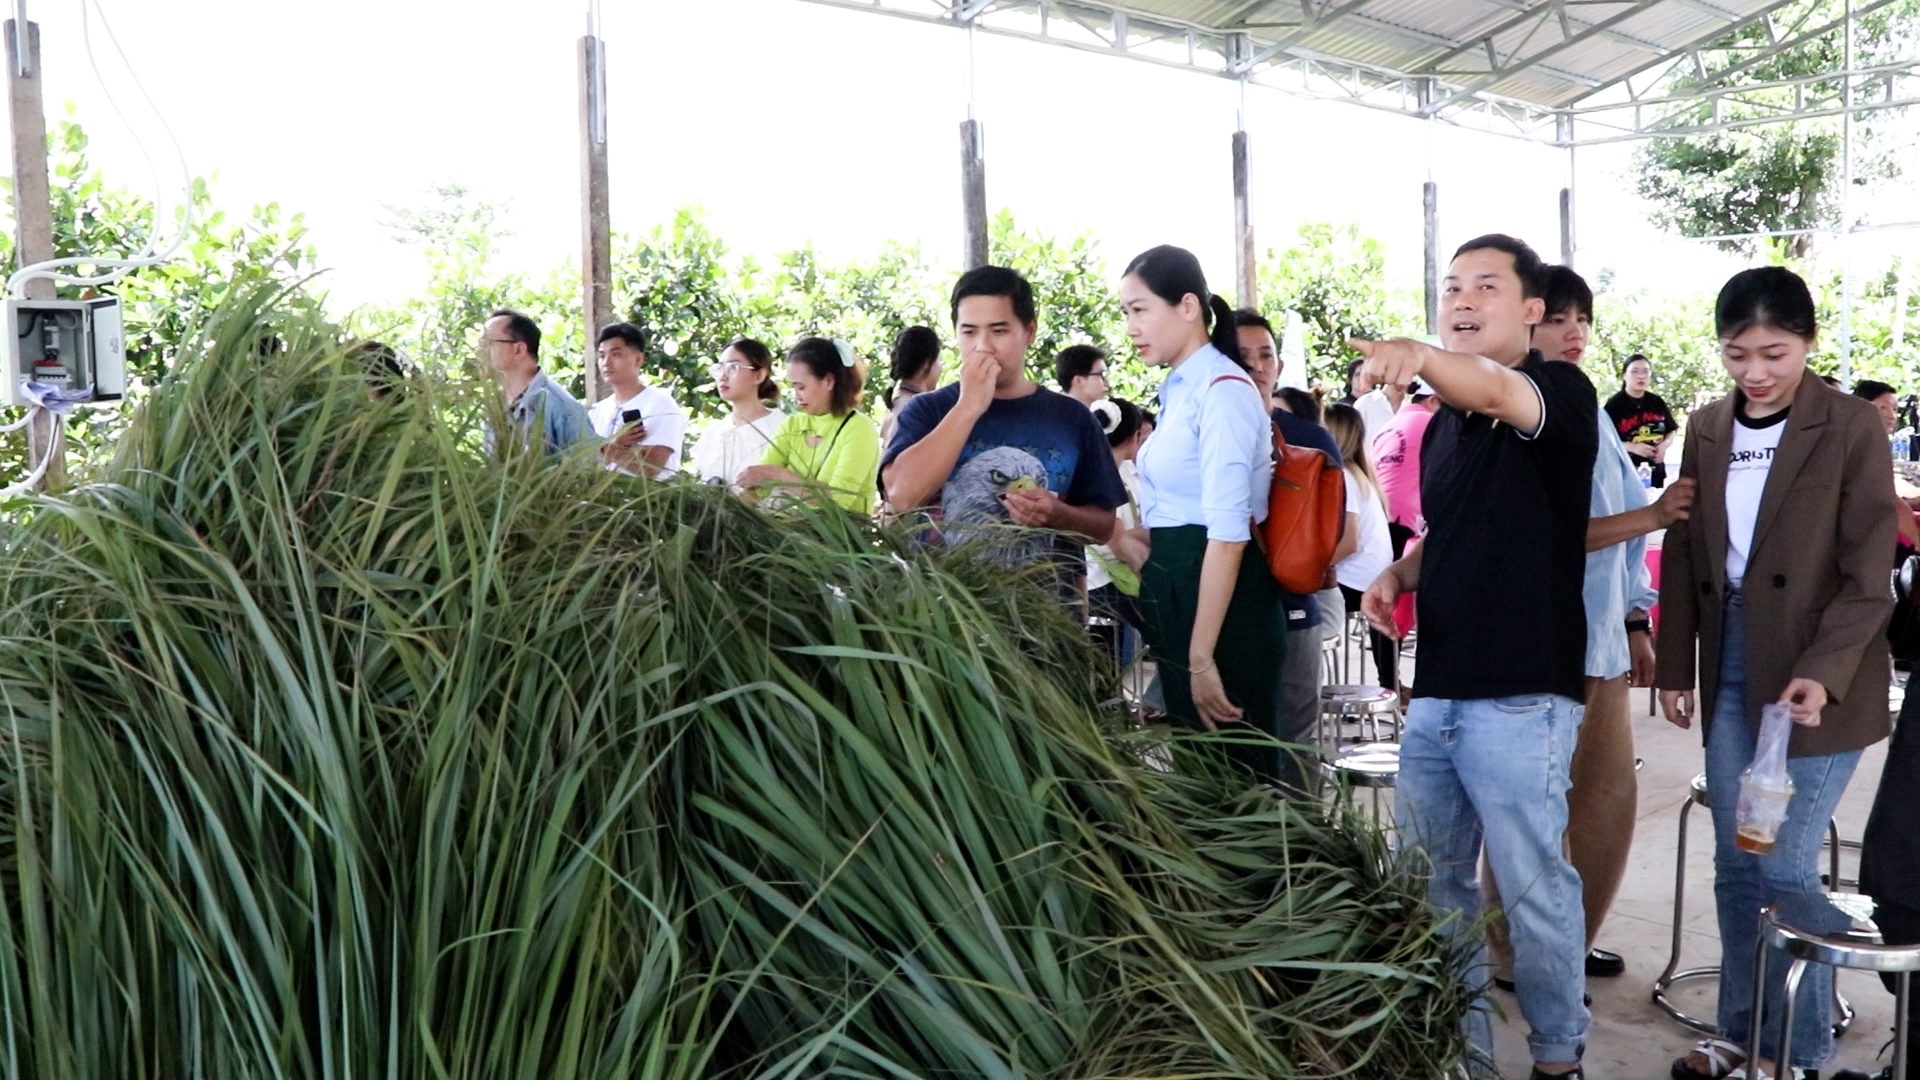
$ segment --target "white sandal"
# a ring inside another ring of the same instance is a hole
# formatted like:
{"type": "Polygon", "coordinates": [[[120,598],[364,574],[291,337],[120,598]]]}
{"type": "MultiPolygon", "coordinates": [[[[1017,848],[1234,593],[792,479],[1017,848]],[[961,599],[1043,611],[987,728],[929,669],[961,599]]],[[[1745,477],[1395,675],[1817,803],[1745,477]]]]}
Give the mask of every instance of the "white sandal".
{"type": "Polygon", "coordinates": [[[1736,1073],[1744,1080],[1745,1047],[1720,1038],[1708,1038],[1697,1043],[1689,1053],[1699,1053],[1708,1063],[1710,1071],[1702,1073],[1687,1067],[1687,1058],[1682,1058],[1674,1062],[1670,1075],[1676,1080],[1734,1080],[1736,1073]]]}
{"type": "MultiPolygon", "coordinates": [[[[1747,1071],[1744,1065],[1734,1069],[1725,1076],[1724,1080],[1749,1080],[1747,1071]]],[[[1788,1077],[1792,1080],[1804,1080],[1809,1070],[1801,1067],[1790,1067],[1788,1077]]],[[[1763,1072],[1757,1072],[1751,1080],[1774,1080],[1763,1072]]]]}

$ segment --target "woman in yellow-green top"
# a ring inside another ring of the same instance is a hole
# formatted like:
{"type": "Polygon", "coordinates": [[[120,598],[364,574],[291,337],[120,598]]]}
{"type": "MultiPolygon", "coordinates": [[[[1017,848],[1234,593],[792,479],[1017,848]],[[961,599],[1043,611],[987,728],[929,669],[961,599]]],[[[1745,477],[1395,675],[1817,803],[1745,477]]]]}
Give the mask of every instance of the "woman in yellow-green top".
{"type": "Polygon", "coordinates": [[[877,425],[857,410],[864,379],[848,345],[824,338],[808,337],[795,344],[787,353],[787,377],[801,411],[784,421],[761,464],[746,469],[739,478],[740,486],[764,494],[766,488],[777,488],[790,495],[804,495],[819,488],[827,488],[833,501],[853,512],[872,513],[876,499],[880,446],[877,425]]]}

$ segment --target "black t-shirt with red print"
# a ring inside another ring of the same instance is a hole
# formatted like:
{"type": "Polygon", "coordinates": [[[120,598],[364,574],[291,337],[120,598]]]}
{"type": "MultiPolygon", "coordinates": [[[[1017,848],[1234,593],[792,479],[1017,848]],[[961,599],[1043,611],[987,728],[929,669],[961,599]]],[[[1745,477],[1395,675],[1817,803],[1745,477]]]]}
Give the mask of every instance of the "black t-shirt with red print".
{"type": "MultiPolygon", "coordinates": [[[[1630,444],[1654,445],[1676,430],[1677,425],[1671,410],[1660,396],[1650,391],[1635,399],[1623,389],[1608,399],[1604,408],[1622,442],[1630,444]]],[[[1652,463],[1652,485],[1657,488],[1664,486],[1666,476],[1664,463],[1656,461],[1652,463]]]]}

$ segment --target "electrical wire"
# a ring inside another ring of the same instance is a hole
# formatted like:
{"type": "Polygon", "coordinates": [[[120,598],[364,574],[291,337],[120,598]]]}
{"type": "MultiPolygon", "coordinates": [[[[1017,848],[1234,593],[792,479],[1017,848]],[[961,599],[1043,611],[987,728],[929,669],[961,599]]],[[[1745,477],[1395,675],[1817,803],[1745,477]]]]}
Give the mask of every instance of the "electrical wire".
{"type": "Polygon", "coordinates": [[[94,256],[77,256],[43,261],[19,268],[8,279],[8,295],[22,299],[28,281],[46,278],[65,285],[104,285],[118,280],[135,268],[165,263],[185,243],[194,223],[192,180],[179,139],[156,105],[119,43],[98,0],[81,0],[82,30],[88,61],[111,108],[132,133],[147,163],[155,184],[154,223],[145,249],[137,256],[111,260],[94,256]],[[94,54],[87,11],[90,5],[96,12],[109,41],[146,104],[172,143],[186,189],[180,228],[164,252],[153,251],[162,225],[165,200],[156,161],[134,126],[128,121],[102,76],[94,54]],[[101,275],[81,276],[57,272],[56,268],[86,266],[110,271],[101,275]]]}
{"type": "Polygon", "coordinates": [[[46,452],[39,462],[27,476],[18,482],[0,489],[0,499],[9,498],[28,492],[44,477],[60,445],[60,431],[66,419],[59,414],[36,405],[23,420],[0,430],[14,430],[43,413],[53,418],[54,429],[50,434],[46,452]]]}

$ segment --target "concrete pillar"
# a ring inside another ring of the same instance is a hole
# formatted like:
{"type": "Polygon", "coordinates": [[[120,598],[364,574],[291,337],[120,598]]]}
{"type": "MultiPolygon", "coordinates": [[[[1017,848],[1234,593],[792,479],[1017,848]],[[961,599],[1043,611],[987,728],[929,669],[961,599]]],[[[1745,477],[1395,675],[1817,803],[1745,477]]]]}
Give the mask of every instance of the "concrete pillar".
{"type": "Polygon", "coordinates": [[[976,120],[970,119],[961,123],[963,226],[963,265],[968,269],[986,265],[991,261],[989,239],[982,125],[976,120]]]}
{"type": "Polygon", "coordinates": [[[1255,240],[1250,207],[1250,180],[1249,135],[1243,129],[1232,135],[1232,161],[1236,266],[1236,280],[1238,307],[1257,308],[1258,301],[1255,240]]]}
{"type": "Polygon", "coordinates": [[[1424,286],[1426,325],[1428,334],[1438,334],[1438,296],[1439,262],[1437,216],[1437,184],[1431,180],[1423,184],[1424,257],[1424,286]]]}
{"type": "Polygon", "coordinates": [[[1561,189],[1559,195],[1560,245],[1560,264],[1570,267],[1574,265],[1575,245],[1574,216],[1574,192],[1570,185],[1561,189]]]}

